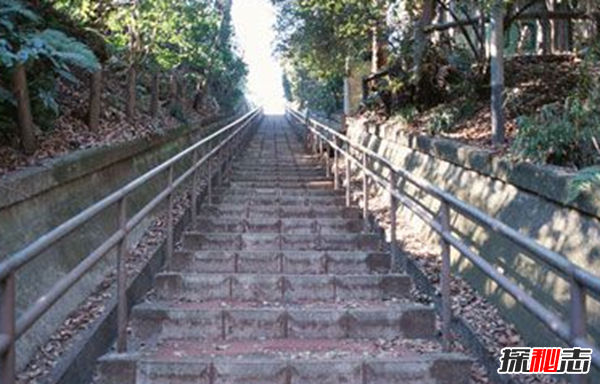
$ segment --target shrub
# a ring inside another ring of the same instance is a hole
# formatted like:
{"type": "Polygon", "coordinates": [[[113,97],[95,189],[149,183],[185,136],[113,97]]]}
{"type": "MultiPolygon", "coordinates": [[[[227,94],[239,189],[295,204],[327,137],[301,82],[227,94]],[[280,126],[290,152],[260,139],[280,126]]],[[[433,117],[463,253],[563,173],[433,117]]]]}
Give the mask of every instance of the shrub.
{"type": "Polygon", "coordinates": [[[96,57],[86,45],[60,31],[43,27],[41,18],[20,1],[16,0],[0,0],[0,116],[6,116],[0,119],[0,129],[5,133],[14,130],[14,119],[7,117],[13,116],[16,103],[8,85],[11,81],[11,71],[19,62],[26,66],[28,74],[28,86],[31,99],[31,107],[37,123],[43,128],[48,128],[52,120],[59,112],[56,100],[56,77],[59,76],[69,81],[76,82],[76,78],[71,72],[72,66],[91,72],[98,70],[100,66],[96,57]]]}
{"type": "Polygon", "coordinates": [[[540,163],[546,163],[565,166],[574,166],[579,168],[594,165],[600,160],[600,152],[598,145],[600,138],[600,115],[592,98],[584,101],[578,98],[570,98],[562,105],[553,104],[544,106],[538,115],[521,117],[517,121],[519,129],[512,150],[518,157],[540,163]]]}
{"type": "Polygon", "coordinates": [[[426,125],[427,132],[431,135],[435,135],[444,132],[448,132],[452,130],[458,120],[459,113],[458,108],[454,107],[444,108],[436,110],[430,118],[426,125]]]}
{"type": "Polygon", "coordinates": [[[472,116],[476,111],[476,107],[471,99],[464,99],[456,106],[450,106],[444,105],[437,108],[430,118],[426,125],[427,132],[431,135],[435,135],[444,132],[452,132],[458,123],[472,116]]]}
{"type": "Polygon", "coordinates": [[[600,166],[594,166],[583,169],[575,176],[571,182],[569,189],[569,193],[568,200],[570,202],[574,201],[580,194],[587,192],[591,192],[595,188],[600,187],[600,166]]]}

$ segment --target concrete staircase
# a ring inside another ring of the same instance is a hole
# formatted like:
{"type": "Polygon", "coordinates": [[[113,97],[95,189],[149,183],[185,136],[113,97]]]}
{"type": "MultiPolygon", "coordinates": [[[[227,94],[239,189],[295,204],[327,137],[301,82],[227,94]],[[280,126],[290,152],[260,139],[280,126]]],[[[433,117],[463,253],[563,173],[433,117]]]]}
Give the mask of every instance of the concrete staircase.
{"type": "Polygon", "coordinates": [[[148,300],[133,309],[131,317],[130,353],[107,355],[100,360],[98,382],[104,384],[164,384],[279,383],[283,384],[374,383],[438,383],[457,384],[469,382],[471,361],[463,356],[443,353],[437,341],[436,319],[433,308],[411,302],[412,282],[410,276],[390,272],[391,261],[378,236],[363,232],[363,221],[356,207],[346,208],[343,192],[337,192],[314,156],[307,154],[283,119],[267,118],[245,152],[234,164],[227,182],[214,193],[213,205],[202,208],[197,225],[184,234],[182,244],[165,272],[156,277],[155,290],[148,300]]]}

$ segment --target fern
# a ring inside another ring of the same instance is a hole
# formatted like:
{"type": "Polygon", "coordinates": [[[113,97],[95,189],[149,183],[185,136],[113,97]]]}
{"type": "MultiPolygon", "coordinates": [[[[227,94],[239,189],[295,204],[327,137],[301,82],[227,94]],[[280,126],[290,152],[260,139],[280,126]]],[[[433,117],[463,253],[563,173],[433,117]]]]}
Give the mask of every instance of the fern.
{"type": "Polygon", "coordinates": [[[5,88],[1,86],[0,87],[0,103],[7,102],[13,105],[17,105],[15,100],[12,92],[5,88]]]}
{"type": "Polygon", "coordinates": [[[569,189],[568,202],[571,202],[578,198],[582,193],[590,192],[596,187],[600,187],[600,166],[595,166],[591,167],[585,168],[575,175],[575,176],[571,182],[569,189]]]}
{"type": "Polygon", "coordinates": [[[12,18],[16,18],[20,17],[26,21],[35,23],[40,21],[40,17],[32,11],[25,6],[22,2],[15,0],[0,0],[0,19],[5,20],[12,18]]]}
{"type": "Polygon", "coordinates": [[[75,39],[68,36],[62,32],[51,29],[47,29],[35,34],[30,37],[31,44],[43,44],[45,53],[53,62],[54,65],[60,69],[65,69],[65,66],[75,66],[91,72],[95,71],[100,69],[100,65],[96,57],[89,47],[75,39]]]}
{"type": "MultiPolygon", "coordinates": [[[[59,76],[73,82],[77,82],[77,78],[70,72],[70,68],[77,67],[92,72],[100,69],[100,65],[96,57],[88,46],[58,30],[50,29],[42,29],[41,18],[28,8],[23,1],[16,0],[0,0],[0,69],[11,68],[18,63],[27,64],[28,76],[28,85],[30,89],[32,112],[39,118],[37,122],[40,126],[50,127],[49,120],[59,114],[59,106],[56,100],[56,78],[59,76]]],[[[15,104],[14,97],[5,89],[0,87],[0,108],[6,109],[15,104]]]]}

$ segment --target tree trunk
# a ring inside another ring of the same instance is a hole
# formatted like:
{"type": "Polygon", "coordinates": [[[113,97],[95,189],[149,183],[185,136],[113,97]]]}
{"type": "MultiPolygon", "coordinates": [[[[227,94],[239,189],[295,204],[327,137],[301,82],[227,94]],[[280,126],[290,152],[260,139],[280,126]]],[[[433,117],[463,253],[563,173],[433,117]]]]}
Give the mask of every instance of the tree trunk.
{"type": "Polygon", "coordinates": [[[387,50],[387,39],[383,30],[381,23],[378,24],[372,28],[372,66],[371,71],[373,74],[378,72],[387,65],[387,59],[388,55],[387,50]]]}
{"type": "Polygon", "coordinates": [[[137,71],[136,66],[132,64],[128,72],[127,85],[126,113],[127,118],[131,120],[135,118],[136,106],[136,95],[137,71]]]}
{"type": "Polygon", "coordinates": [[[538,21],[537,52],[546,55],[552,54],[552,32],[551,25],[550,21],[548,17],[548,7],[547,0],[544,0],[541,4],[542,10],[542,14],[544,14],[544,17],[538,21]]]}
{"type": "Polygon", "coordinates": [[[15,98],[17,102],[17,115],[21,146],[26,154],[32,154],[36,149],[36,139],[34,131],[33,121],[30,104],[27,80],[26,69],[24,64],[20,63],[15,66],[13,77],[13,89],[15,98]]]}
{"type": "Polygon", "coordinates": [[[584,20],[585,26],[585,36],[586,42],[591,42],[595,38],[595,34],[596,30],[595,21],[593,16],[594,6],[594,0],[586,0],[585,3],[586,14],[588,15],[588,20],[584,20]]]}
{"type": "Polygon", "coordinates": [[[102,69],[101,69],[91,74],[90,79],[90,95],[89,99],[88,122],[88,127],[93,131],[97,131],[99,127],[100,120],[101,106],[102,84],[102,69]]]}
{"type": "Polygon", "coordinates": [[[505,140],[503,104],[504,80],[504,7],[503,0],[496,0],[492,7],[491,16],[491,42],[490,46],[491,64],[491,98],[492,132],[492,141],[495,146],[503,145],[505,140]]]}
{"type": "MultiPolygon", "coordinates": [[[[563,52],[568,51],[568,23],[564,20],[557,19],[551,21],[553,31],[553,35],[554,49],[559,52],[563,52]]],[[[559,3],[555,0],[553,0],[552,6],[552,10],[564,10],[562,3],[559,3]]]]}
{"type": "Polygon", "coordinates": [[[204,97],[203,82],[199,81],[198,81],[196,85],[196,89],[193,102],[193,109],[198,112],[200,112],[203,102],[204,97]]]}
{"type": "Polygon", "coordinates": [[[435,6],[434,0],[425,0],[421,16],[415,29],[415,39],[413,55],[413,70],[417,79],[420,79],[422,70],[422,62],[424,58],[427,47],[427,34],[425,33],[425,29],[432,21],[434,16],[435,6]]]}
{"type": "Polygon", "coordinates": [[[160,106],[160,99],[159,101],[160,93],[160,80],[159,73],[155,72],[152,76],[151,95],[150,112],[152,117],[156,117],[158,114],[160,106]]]}
{"type": "Polygon", "coordinates": [[[186,98],[185,91],[185,87],[183,79],[179,78],[177,82],[177,102],[183,112],[183,110],[185,107],[186,98]]]}
{"type": "Polygon", "coordinates": [[[170,78],[169,87],[170,88],[169,93],[169,108],[171,112],[175,111],[177,108],[178,98],[177,83],[176,74],[171,74],[170,78]]]}
{"type": "Polygon", "coordinates": [[[480,4],[480,20],[479,24],[480,46],[480,54],[479,52],[481,62],[483,63],[487,61],[488,56],[486,40],[486,27],[485,6],[485,2],[481,1],[480,4]]]}
{"type": "Polygon", "coordinates": [[[352,108],[351,101],[352,101],[351,88],[350,80],[352,75],[351,70],[351,61],[348,56],[345,63],[344,82],[344,93],[343,91],[344,99],[344,117],[350,116],[352,112],[352,108]]]}

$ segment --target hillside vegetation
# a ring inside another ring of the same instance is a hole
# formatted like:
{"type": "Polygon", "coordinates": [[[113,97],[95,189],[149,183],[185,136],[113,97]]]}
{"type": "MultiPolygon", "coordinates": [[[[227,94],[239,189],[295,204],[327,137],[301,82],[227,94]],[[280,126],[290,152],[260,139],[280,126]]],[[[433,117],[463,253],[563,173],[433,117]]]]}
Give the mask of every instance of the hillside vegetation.
{"type": "Polygon", "coordinates": [[[0,0],[0,174],[74,150],[160,134],[165,130],[207,117],[232,113],[243,99],[243,85],[247,70],[234,45],[230,1],[201,0],[190,2],[128,0],[116,2],[111,0],[56,0],[50,1],[0,0]]]}
{"type": "Polygon", "coordinates": [[[368,124],[378,125],[393,119],[399,128],[412,133],[443,136],[494,149],[499,154],[521,161],[556,165],[582,171],[575,181],[576,190],[587,189],[600,184],[600,117],[599,54],[600,6],[595,1],[539,0],[367,0],[271,0],[278,8],[279,52],[285,65],[284,83],[289,101],[323,114],[339,116],[344,113],[344,79],[362,78],[362,102],[358,111],[345,111],[363,116],[368,124]]]}

